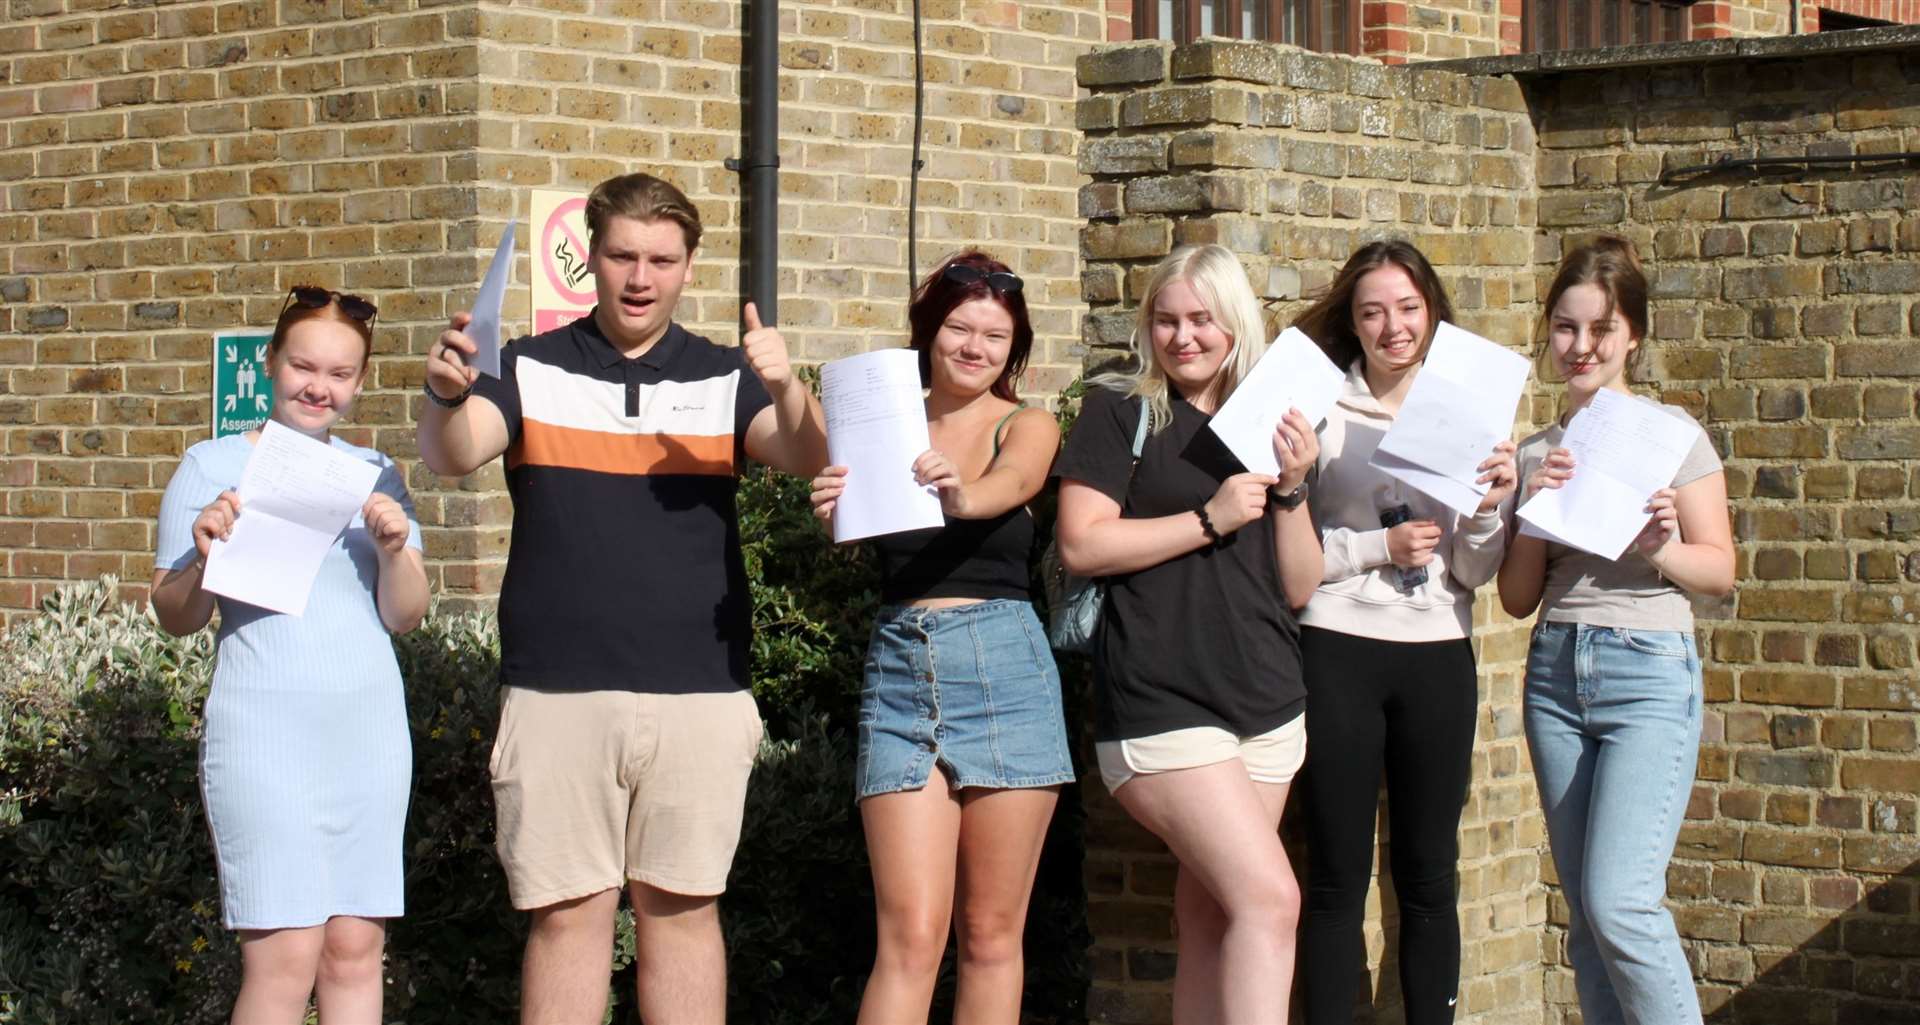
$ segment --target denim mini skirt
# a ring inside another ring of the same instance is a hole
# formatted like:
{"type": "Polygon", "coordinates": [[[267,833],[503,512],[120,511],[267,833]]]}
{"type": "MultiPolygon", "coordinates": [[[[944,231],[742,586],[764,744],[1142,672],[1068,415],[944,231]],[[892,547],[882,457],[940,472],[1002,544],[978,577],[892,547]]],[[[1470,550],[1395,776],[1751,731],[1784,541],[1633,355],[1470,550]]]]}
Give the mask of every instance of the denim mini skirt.
{"type": "Polygon", "coordinates": [[[865,663],[856,776],[856,798],[923,789],[938,763],[954,789],[973,787],[1006,789],[1052,786],[1074,781],[1062,711],[1060,678],[1042,627],[1029,601],[996,599],[947,608],[890,605],[879,610],[865,663]]]}

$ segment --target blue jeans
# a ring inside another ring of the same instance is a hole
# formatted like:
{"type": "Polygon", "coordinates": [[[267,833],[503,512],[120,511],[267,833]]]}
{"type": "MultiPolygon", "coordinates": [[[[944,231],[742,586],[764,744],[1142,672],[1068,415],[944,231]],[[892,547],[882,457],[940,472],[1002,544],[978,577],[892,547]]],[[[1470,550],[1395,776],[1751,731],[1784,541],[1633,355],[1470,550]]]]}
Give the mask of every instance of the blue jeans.
{"type": "Polygon", "coordinates": [[[1535,628],[1528,659],[1525,692],[1525,726],[1553,855],[1569,911],[1568,948],[1585,1025],[1680,1025],[1702,1021],[1692,976],[1664,900],[1666,873],[1694,778],[1702,711],[1701,671],[1693,634],[1543,622],[1535,628]]]}

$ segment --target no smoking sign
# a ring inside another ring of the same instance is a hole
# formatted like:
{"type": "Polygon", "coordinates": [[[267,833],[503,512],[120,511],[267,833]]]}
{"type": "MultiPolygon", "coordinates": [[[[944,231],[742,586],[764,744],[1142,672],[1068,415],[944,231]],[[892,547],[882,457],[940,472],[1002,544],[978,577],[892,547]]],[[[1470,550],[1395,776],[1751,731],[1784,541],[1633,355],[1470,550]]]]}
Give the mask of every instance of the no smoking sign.
{"type": "Polygon", "coordinates": [[[593,281],[587,265],[587,233],[584,219],[585,197],[567,192],[534,190],[532,194],[532,222],[536,227],[536,250],[533,255],[535,265],[531,280],[531,306],[535,333],[542,333],[564,325],[589,313],[596,299],[593,281]]]}

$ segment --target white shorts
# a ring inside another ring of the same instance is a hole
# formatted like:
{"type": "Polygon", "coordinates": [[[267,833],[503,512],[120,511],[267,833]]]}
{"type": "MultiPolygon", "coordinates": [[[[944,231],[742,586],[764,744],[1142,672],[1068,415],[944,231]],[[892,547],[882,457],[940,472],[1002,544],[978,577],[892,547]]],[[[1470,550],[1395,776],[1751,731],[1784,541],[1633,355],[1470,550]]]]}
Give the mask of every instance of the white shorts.
{"type": "Polygon", "coordinates": [[[1096,752],[1102,778],[1111,793],[1136,776],[1205,766],[1237,758],[1244,764],[1250,778],[1258,783],[1289,784],[1304,762],[1307,738],[1304,712],[1271,732],[1243,739],[1220,727],[1198,727],[1181,729],[1134,739],[1097,743],[1096,752]]]}

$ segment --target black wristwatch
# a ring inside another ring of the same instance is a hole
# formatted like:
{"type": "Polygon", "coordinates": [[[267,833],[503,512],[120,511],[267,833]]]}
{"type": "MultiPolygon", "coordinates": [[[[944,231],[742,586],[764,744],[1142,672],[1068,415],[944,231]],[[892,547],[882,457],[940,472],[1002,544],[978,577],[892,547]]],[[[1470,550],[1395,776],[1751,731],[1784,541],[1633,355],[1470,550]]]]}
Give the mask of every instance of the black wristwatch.
{"type": "Polygon", "coordinates": [[[470,384],[458,395],[451,399],[443,398],[433,391],[430,384],[423,382],[423,389],[427,397],[436,404],[444,408],[458,408],[468,399],[472,392],[472,385],[470,384]]]}
{"type": "Polygon", "coordinates": [[[1305,479],[1292,491],[1285,493],[1279,493],[1270,487],[1270,499],[1280,510],[1292,510],[1297,508],[1307,500],[1309,492],[1309,485],[1305,479]]]}

